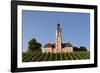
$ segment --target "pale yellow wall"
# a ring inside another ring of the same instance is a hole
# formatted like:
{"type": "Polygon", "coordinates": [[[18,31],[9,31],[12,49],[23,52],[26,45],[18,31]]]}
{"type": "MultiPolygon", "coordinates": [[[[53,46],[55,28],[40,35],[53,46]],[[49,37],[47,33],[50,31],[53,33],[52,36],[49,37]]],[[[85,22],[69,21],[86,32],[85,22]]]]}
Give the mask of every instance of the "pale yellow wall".
{"type": "Polygon", "coordinates": [[[68,52],[73,52],[73,47],[65,47],[67,53],[68,52]]]}
{"type": "Polygon", "coordinates": [[[53,52],[54,53],[56,53],[56,49],[54,47],[53,52]]]}
{"type": "Polygon", "coordinates": [[[52,48],[51,48],[45,47],[47,48],[42,48],[45,50],[42,52],[47,53],[52,53],[52,48]]]}
{"type": "Polygon", "coordinates": [[[65,53],[69,52],[73,52],[73,47],[67,47],[63,48],[60,50],[53,48],[45,47],[47,48],[43,48],[43,53],[61,53],[61,52],[65,53]]]}

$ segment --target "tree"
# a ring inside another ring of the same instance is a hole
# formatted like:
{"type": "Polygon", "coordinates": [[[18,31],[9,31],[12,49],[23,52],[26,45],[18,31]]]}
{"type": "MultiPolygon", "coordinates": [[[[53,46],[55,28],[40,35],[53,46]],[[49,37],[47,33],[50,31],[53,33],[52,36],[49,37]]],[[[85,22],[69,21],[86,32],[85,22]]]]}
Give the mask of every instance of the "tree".
{"type": "Polygon", "coordinates": [[[42,45],[38,42],[37,41],[35,38],[32,38],[28,43],[29,46],[28,47],[29,50],[34,51],[41,51],[41,47],[42,45]]]}
{"type": "Polygon", "coordinates": [[[83,51],[87,51],[86,47],[84,46],[80,46],[80,50],[83,51]]]}
{"type": "Polygon", "coordinates": [[[73,49],[73,51],[79,51],[79,48],[74,46],[73,49]]]}
{"type": "Polygon", "coordinates": [[[82,46],[80,46],[80,48],[74,46],[73,49],[73,51],[87,51],[86,47],[82,46]]]}

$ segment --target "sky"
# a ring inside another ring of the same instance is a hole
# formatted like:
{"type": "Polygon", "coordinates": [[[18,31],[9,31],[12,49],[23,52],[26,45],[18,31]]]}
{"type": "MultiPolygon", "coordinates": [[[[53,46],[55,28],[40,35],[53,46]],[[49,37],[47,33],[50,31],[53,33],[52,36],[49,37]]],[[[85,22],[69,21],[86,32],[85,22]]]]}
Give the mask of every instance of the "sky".
{"type": "Polygon", "coordinates": [[[35,38],[37,41],[38,42],[42,44],[42,48],[46,43],[55,43],[55,37],[56,27],[59,22],[60,25],[62,30],[61,34],[62,32],[62,41],[63,43],[67,43],[69,42],[74,46],[80,47],[81,46],[85,46],[89,51],[90,47],[90,14],[88,13],[83,13],[67,12],[54,12],[42,11],[26,10],[22,10],[22,28],[23,32],[22,30],[23,36],[22,35],[23,40],[22,38],[23,44],[22,42],[23,49],[22,49],[24,52],[27,51],[29,39],[30,41],[33,38],[35,38]]]}

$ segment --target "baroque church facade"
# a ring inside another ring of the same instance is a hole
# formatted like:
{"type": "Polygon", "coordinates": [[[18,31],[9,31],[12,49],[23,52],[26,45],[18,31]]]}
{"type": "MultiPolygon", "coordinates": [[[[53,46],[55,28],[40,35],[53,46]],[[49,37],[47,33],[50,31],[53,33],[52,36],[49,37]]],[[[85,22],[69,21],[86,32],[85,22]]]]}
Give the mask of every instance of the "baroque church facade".
{"type": "Polygon", "coordinates": [[[61,32],[62,31],[60,25],[61,24],[57,24],[56,33],[56,37],[55,44],[48,43],[44,45],[43,49],[43,53],[62,53],[73,52],[73,48],[72,44],[68,43],[62,43],[62,39],[61,32]]]}

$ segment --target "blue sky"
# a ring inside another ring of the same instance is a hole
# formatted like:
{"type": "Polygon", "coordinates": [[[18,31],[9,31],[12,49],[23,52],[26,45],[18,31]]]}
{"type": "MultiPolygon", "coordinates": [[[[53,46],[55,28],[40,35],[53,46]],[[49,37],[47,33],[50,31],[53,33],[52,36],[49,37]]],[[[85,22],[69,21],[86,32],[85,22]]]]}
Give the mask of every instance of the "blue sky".
{"type": "Polygon", "coordinates": [[[80,46],[84,46],[89,49],[90,47],[90,14],[88,13],[83,13],[67,12],[54,12],[40,11],[24,10],[22,12],[22,18],[23,34],[22,38],[23,44],[23,51],[26,51],[27,49],[29,40],[33,38],[37,38],[35,39],[42,44],[43,47],[46,43],[50,42],[48,43],[55,43],[55,33],[56,27],[58,23],[58,21],[60,25],[62,30],[62,42],[66,43],[69,42],[75,46],[80,47],[80,46]]]}

